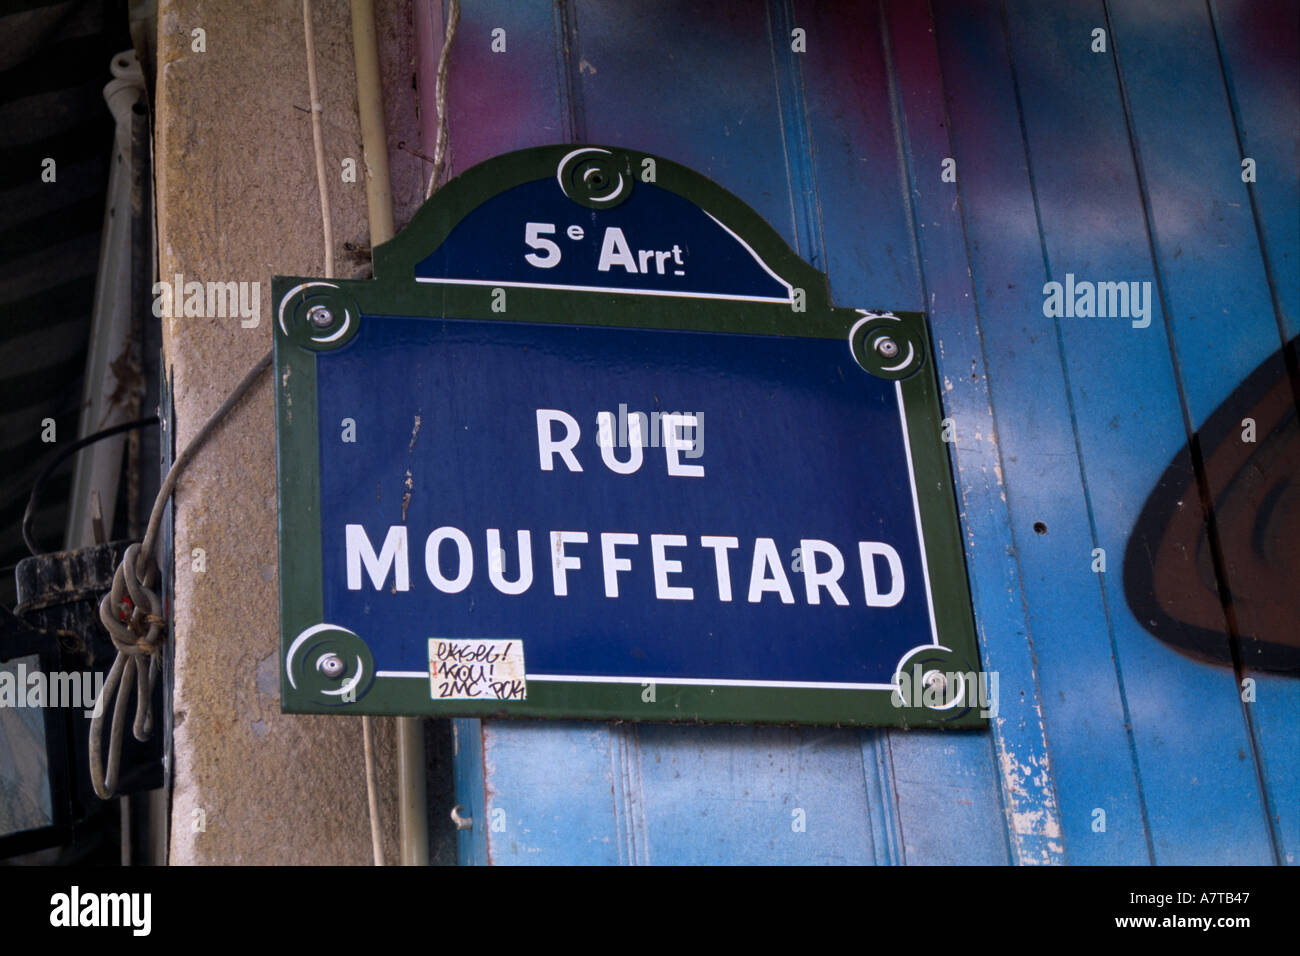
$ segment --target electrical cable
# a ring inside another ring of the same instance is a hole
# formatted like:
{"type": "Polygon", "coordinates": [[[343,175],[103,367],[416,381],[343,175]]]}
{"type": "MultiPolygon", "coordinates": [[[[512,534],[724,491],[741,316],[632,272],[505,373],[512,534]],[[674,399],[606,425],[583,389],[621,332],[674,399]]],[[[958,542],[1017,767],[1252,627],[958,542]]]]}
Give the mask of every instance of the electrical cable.
{"type": "Polygon", "coordinates": [[[33,556],[46,553],[36,540],[32,527],[37,507],[40,491],[45,483],[60,464],[72,455],[91,444],[127,431],[159,424],[159,418],[155,415],[116,425],[88,435],[57,451],[34,480],[21,525],[21,533],[26,545],[33,556]]]}
{"type": "MultiPolygon", "coordinates": [[[[159,673],[159,652],[165,636],[161,602],[154,589],[161,574],[152,554],[166,506],[180,476],[204,442],[272,362],[274,352],[268,351],[241,381],[178,456],[157,494],[143,541],[130,547],[116,570],[111,591],[100,601],[100,616],[118,652],[94,711],[90,729],[90,770],[93,788],[102,799],[110,799],[116,789],[127,703],[133,685],[138,685],[133,733],[137,740],[147,740],[152,730],[151,696],[159,673]],[[102,720],[110,701],[114,701],[107,767],[103,762],[102,720]]],[[[332,226],[326,179],[310,0],[302,0],[315,160],[321,205],[326,277],[334,276],[332,226]]],[[[384,865],[370,718],[362,716],[363,745],[374,864],[384,865]]],[[[68,449],[38,479],[24,519],[23,532],[29,548],[38,553],[28,525],[39,485],[66,455],[97,439],[140,426],[144,420],[112,429],[68,449]]]]}
{"type": "Polygon", "coordinates": [[[446,165],[447,113],[447,76],[449,64],[449,53],[455,36],[460,14],[459,0],[450,0],[450,5],[443,46],[440,52],[437,69],[435,92],[437,116],[437,124],[433,157],[433,166],[425,193],[426,202],[439,186],[446,165]]]}
{"type": "Polygon", "coordinates": [[[115,571],[111,591],[100,600],[99,616],[118,652],[96,704],[89,730],[89,761],[92,786],[100,799],[111,799],[116,789],[127,703],[132,687],[138,683],[133,735],[140,741],[148,740],[152,730],[151,695],[160,671],[159,655],[166,636],[162,627],[167,623],[156,587],[161,574],[152,556],[166,506],[182,473],[214,430],[270,365],[273,353],[268,351],[253,367],[194,436],[170,468],[155,499],[143,542],[130,545],[115,571]],[[114,701],[107,766],[103,760],[102,721],[110,701],[114,701]]]}
{"type": "Polygon", "coordinates": [[[315,49],[310,0],[303,0],[304,33],[307,59],[307,69],[314,151],[320,199],[325,257],[325,277],[334,277],[332,226],[332,221],[326,179],[321,118],[322,108],[319,101],[315,59],[315,49]]]}

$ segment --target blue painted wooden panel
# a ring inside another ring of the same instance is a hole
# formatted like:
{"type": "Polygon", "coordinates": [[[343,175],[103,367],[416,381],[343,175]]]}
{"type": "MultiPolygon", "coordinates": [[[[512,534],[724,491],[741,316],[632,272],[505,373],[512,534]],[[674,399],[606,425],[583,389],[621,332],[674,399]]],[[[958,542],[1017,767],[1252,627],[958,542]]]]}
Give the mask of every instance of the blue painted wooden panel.
{"type": "MultiPolygon", "coordinates": [[[[956,158],[959,183],[1007,157],[957,153],[951,140],[949,111],[942,95],[945,72],[928,15],[913,7],[898,6],[889,10],[890,51],[909,172],[916,238],[924,266],[926,306],[930,314],[945,405],[957,431],[954,450],[968,558],[984,667],[999,674],[1001,712],[993,727],[1005,814],[1004,828],[1015,863],[1059,862],[1064,856],[1059,803],[1049,775],[1042,702],[1029,620],[1021,593],[1028,585],[1017,552],[1007,494],[1008,478],[997,442],[998,429],[990,394],[990,366],[970,269],[957,183],[942,180],[943,161],[956,158]]],[[[974,78],[959,77],[955,87],[974,86],[974,78]]]]}
{"type": "MultiPolygon", "coordinates": [[[[1113,13],[1114,38],[1150,220],[1151,241],[1156,253],[1170,339],[1189,427],[1198,428],[1240,382],[1265,361],[1278,379],[1287,377],[1278,349],[1282,343],[1248,186],[1242,181],[1236,124],[1222,74],[1201,65],[1216,62],[1216,35],[1210,18],[1185,17],[1177,45],[1165,42],[1168,20],[1180,12],[1176,4],[1150,3],[1140,10],[1117,8],[1113,13]]],[[[1259,800],[1275,804],[1266,819],[1277,854],[1294,859],[1300,840],[1300,819],[1295,796],[1300,775],[1300,680],[1249,671],[1258,685],[1254,703],[1235,702],[1246,722],[1252,760],[1239,753],[1238,776],[1250,763],[1266,787],[1259,800]]],[[[1235,625],[1252,634],[1259,607],[1246,600],[1233,600],[1235,625]]],[[[1222,573],[1228,592],[1245,591],[1247,570],[1225,563],[1222,573]]],[[[1211,500],[1217,500],[1232,476],[1206,475],[1211,500]]],[[[1293,279],[1281,284],[1290,294],[1300,283],[1293,279]]],[[[1219,724],[1206,722],[1206,733],[1219,734],[1219,724]]],[[[1292,175],[1272,177],[1297,184],[1293,161],[1292,175]]]]}
{"type": "MultiPolygon", "coordinates": [[[[906,170],[897,139],[883,26],[876,9],[798,0],[786,24],[788,33],[795,23],[807,31],[810,53],[796,55],[784,44],[782,55],[802,79],[803,109],[790,119],[805,124],[809,141],[814,145],[807,183],[823,201],[815,203],[810,230],[818,241],[799,252],[828,274],[835,301],[867,308],[925,309],[925,304],[908,203],[906,170]],[[844,197],[839,201],[824,202],[826,195],[844,197]]],[[[796,113],[791,105],[782,104],[788,113],[796,113]]]]}
{"type": "Polygon", "coordinates": [[[791,186],[787,174],[781,115],[773,69],[773,52],[764,9],[748,0],[682,3],[669,10],[657,4],[572,3],[571,27],[587,140],[655,152],[691,167],[746,199],[792,246],[797,246],[791,186]]]}
{"type": "MultiPolygon", "coordinates": [[[[1047,276],[1064,281],[1067,273],[1089,278],[1156,282],[1147,210],[1113,59],[1093,53],[1087,39],[1106,16],[1100,4],[1050,8],[1026,3],[1008,5],[1008,23],[1047,276]]],[[[1100,577],[1108,614],[1108,632],[1059,635],[1069,641],[1110,640],[1132,730],[1132,743],[1154,862],[1263,862],[1271,856],[1250,748],[1231,672],[1187,659],[1151,637],[1125,608],[1122,586],[1113,572],[1100,577]]],[[[1057,553],[1061,569],[1087,569],[1091,546],[1103,548],[1116,563],[1144,500],[1164,467],[1188,436],[1162,300],[1148,328],[1135,329],[1126,320],[1057,321],[1093,539],[1064,542],[1057,553]],[[1157,454],[1134,455],[1134,449],[1158,450],[1157,454]]],[[[1062,789],[1074,781],[1057,776],[1062,789]]]]}
{"type": "Polygon", "coordinates": [[[994,2],[819,4],[806,0],[682,4],[516,3],[497,0],[466,5],[450,80],[452,152],[457,170],[508,148],[560,140],[603,142],[658,152],[704,172],[757,208],[805,258],[827,273],[839,304],[929,311],[946,408],[958,431],[952,454],[984,666],[1000,673],[1001,712],[989,734],[457,721],[457,794],[476,824],[461,834],[462,862],[631,863],[1294,862],[1300,823],[1300,680],[1196,662],[1154,638],[1132,614],[1121,581],[1121,562],[1137,515],[1164,469],[1236,382],[1297,332],[1299,203],[1295,8],[1224,0],[1200,5],[994,2]],[[1084,280],[1152,282],[1151,324],[1045,316],[1043,285],[1070,272],[1084,280]],[[1256,156],[1261,181],[1241,183],[1240,157],[1256,156]],[[1258,702],[1242,706],[1238,677],[1258,680],[1258,702]],[[489,30],[507,28],[508,53],[489,53],[489,30]],[[807,53],[790,50],[793,28],[805,30],[807,53]],[[1090,49],[1095,27],[1107,30],[1107,52],[1090,49]],[[1093,572],[1094,548],[1106,549],[1106,572],[1093,572]],[[957,182],[940,177],[946,158],[956,159],[957,182]]]}
{"type": "MultiPolygon", "coordinates": [[[[574,134],[562,76],[557,71],[557,14],[549,3],[493,3],[462,3],[457,35],[449,55],[447,100],[448,110],[448,179],[486,159],[512,150],[570,140],[574,134]],[[506,53],[491,51],[492,30],[505,30],[506,53]]],[[[442,3],[434,3],[430,19],[436,37],[427,54],[435,65],[442,49],[446,18],[442,3]]],[[[426,90],[421,97],[421,111],[437,117],[433,90],[426,90]]],[[[434,143],[424,142],[424,152],[431,157],[434,143]]]]}
{"type": "MultiPolygon", "coordinates": [[[[770,10],[770,24],[750,19],[737,31],[734,8],[711,8],[691,42],[669,61],[643,53],[664,48],[657,33],[671,25],[660,17],[644,29],[594,9],[580,6],[575,19],[580,59],[591,62],[584,50],[626,48],[643,52],[630,63],[614,58],[617,71],[583,71],[583,99],[589,139],[605,142],[626,142],[621,126],[631,117],[650,115],[661,102],[692,102],[706,115],[730,115],[738,102],[747,106],[735,123],[700,127],[700,112],[659,110],[658,123],[636,129],[637,141],[651,151],[684,157],[757,206],[772,221],[779,224],[787,207],[793,223],[785,235],[811,263],[821,264],[830,253],[846,264],[830,276],[841,281],[842,302],[904,308],[921,302],[895,145],[886,140],[872,150],[874,163],[859,178],[894,182],[893,190],[873,188],[864,211],[848,203],[828,215],[815,190],[818,175],[837,181],[842,170],[858,163],[842,151],[819,150],[814,164],[809,142],[823,126],[809,116],[812,102],[832,109],[828,75],[808,93],[799,57],[773,37],[789,36],[793,21],[782,7],[770,10]],[[864,213],[877,243],[883,238],[875,220],[894,224],[889,244],[896,261],[885,274],[889,284],[865,290],[848,262],[859,247],[864,213]],[[725,69],[726,81],[720,88],[712,72],[720,45],[752,66],[742,72],[725,69]],[[753,67],[770,55],[771,71],[753,67]]],[[[849,862],[902,862],[909,847],[929,844],[921,858],[932,862],[1005,860],[1005,840],[998,832],[1000,811],[992,751],[984,739],[835,731],[839,751],[852,754],[863,776],[835,774],[834,805],[845,808],[850,819],[868,818],[876,839],[861,847],[844,838],[845,827],[821,825],[787,846],[777,843],[768,859],[821,860],[828,854],[849,862]],[[895,787],[894,757],[908,766],[926,766],[927,773],[904,775],[904,787],[895,787]]],[[[648,825],[661,835],[659,860],[679,860],[694,853],[695,835],[649,818],[648,825]]],[[[864,23],[859,16],[846,23],[801,21],[815,44],[840,44],[864,23]]],[[[661,739],[642,732],[631,750],[654,779],[665,757],[651,742],[661,739]]],[[[802,759],[803,738],[819,735],[798,730],[790,746],[772,750],[775,767],[790,768],[802,759]]],[[[876,115],[889,116],[888,88],[879,83],[861,88],[876,115]]],[[[732,790],[732,783],[708,776],[709,786],[722,798],[732,790]]],[[[711,737],[722,748],[731,738],[746,739],[747,731],[728,731],[711,737]]],[[[879,47],[878,25],[868,20],[866,43],[879,47]]],[[[704,770],[711,755],[705,750],[692,759],[704,770]]],[[[677,754],[671,753],[672,773],[680,774],[677,754]]],[[[743,821],[736,820],[730,830],[744,831],[743,821]]],[[[827,54],[821,64],[837,62],[827,54]]]]}
{"type": "MultiPolygon", "coordinates": [[[[1137,863],[1148,859],[1140,795],[1126,732],[1127,715],[1107,633],[1107,613],[1098,576],[1091,572],[1092,535],[1057,329],[1042,312],[1044,275],[1039,228],[1008,43],[998,5],[951,3],[936,8],[936,29],[942,57],[976,311],[993,405],[1000,467],[1011,514],[1013,556],[1021,575],[1019,594],[1037,669],[1043,722],[1051,750],[1063,841],[1073,862],[1137,863]],[[1106,812],[1106,831],[1093,831],[1094,810],[1106,812]]],[[[965,370],[955,369],[955,387],[964,386],[965,370]]],[[[960,274],[961,262],[938,275],[960,274]]]]}
{"type": "Polygon", "coordinates": [[[1296,71],[1300,62],[1300,7],[1291,0],[1215,0],[1210,5],[1224,80],[1232,105],[1240,158],[1250,157],[1256,161],[1257,180],[1249,189],[1252,210],[1256,219],[1269,283],[1283,336],[1288,340],[1300,334],[1300,218],[1296,213],[1300,206],[1300,89],[1296,71]]]}

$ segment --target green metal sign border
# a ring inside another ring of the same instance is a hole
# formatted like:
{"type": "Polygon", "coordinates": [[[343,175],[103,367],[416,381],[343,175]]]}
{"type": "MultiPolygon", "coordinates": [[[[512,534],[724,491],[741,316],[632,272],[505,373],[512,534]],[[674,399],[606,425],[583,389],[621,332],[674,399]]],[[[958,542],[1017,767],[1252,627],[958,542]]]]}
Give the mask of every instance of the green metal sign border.
{"type": "Polygon", "coordinates": [[[312,689],[292,687],[285,663],[295,638],[323,620],[316,352],[337,348],[354,335],[363,315],[491,320],[844,339],[857,327],[854,352],[872,374],[898,380],[902,393],[936,627],[943,646],[930,645],[899,666],[900,673],[979,673],[979,660],[950,466],[941,435],[941,406],[925,317],[920,312],[874,313],[832,306],[827,278],[801,259],[754,210],[709,179],[661,157],[612,147],[588,147],[607,154],[600,176],[627,176],[632,185],[652,159],[656,185],[691,201],[741,237],[771,269],[805,296],[804,311],[777,303],[640,294],[508,287],[508,313],[492,312],[493,287],[415,282],[414,265],[437,248],[464,217],[492,196],[523,183],[555,177],[560,164],[580,147],[564,145],[521,150],[484,162],[444,185],[397,237],[374,250],[375,278],[367,280],[275,276],[273,282],[279,519],[282,711],[290,713],[613,719],[669,721],[974,728],[987,726],[976,699],[950,709],[924,706],[918,695],[902,706],[891,691],[688,685],[657,681],[653,701],[644,700],[641,683],[529,682],[526,701],[432,700],[428,679],[382,676],[356,689],[354,701],[330,702],[312,689]],[[903,371],[888,372],[871,341],[883,329],[915,358],[903,371]],[[326,329],[313,326],[307,312],[323,304],[332,318],[326,329]]]}

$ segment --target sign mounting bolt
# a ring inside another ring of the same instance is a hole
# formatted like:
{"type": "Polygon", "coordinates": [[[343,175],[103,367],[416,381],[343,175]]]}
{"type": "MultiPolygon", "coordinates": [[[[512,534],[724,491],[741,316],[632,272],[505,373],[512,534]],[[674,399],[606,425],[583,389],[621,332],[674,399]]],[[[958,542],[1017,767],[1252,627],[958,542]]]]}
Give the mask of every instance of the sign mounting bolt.
{"type": "Polygon", "coordinates": [[[896,342],[887,335],[878,339],[875,344],[876,351],[883,357],[887,359],[891,359],[898,355],[899,348],[896,342]]]}
{"type": "Polygon", "coordinates": [[[333,322],[333,315],[329,308],[323,305],[317,305],[310,307],[307,311],[307,318],[310,324],[319,329],[327,329],[333,322]]]}
{"type": "Polygon", "coordinates": [[[318,669],[328,677],[332,679],[336,679],[341,676],[344,670],[344,663],[341,657],[335,653],[328,653],[320,658],[317,664],[318,669]]]}

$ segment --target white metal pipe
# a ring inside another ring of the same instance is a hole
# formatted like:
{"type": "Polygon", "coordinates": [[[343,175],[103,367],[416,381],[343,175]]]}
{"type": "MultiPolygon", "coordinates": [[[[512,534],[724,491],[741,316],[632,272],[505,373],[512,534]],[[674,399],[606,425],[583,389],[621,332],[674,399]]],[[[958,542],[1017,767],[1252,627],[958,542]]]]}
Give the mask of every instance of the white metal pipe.
{"type": "MultiPolygon", "coordinates": [[[[394,232],[391,188],[373,5],[371,0],[352,0],[351,9],[361,131],[362,135],[370,234],[372,249],[391,238],[394,232]]],[[[420,718],[398,717],[397,722],[398,794],[401,859],[402,865],[428,865],[426,768],[423,722],[420,718]]]]}
{"type": "MultiPolygon", "coordinates": [[[[110,68],[114,77],[102,91],[116,126],[93,309],[93,320],[85,370],[78,438],[139,417],[139,390],[134,379],[139,373],[132,340],[131,185],[133,177],[132,110],[145,89],[143,75],[133,50],[114,55],[110,68]]],[[[95,544],[90,503],[97,492],[107,533],[111,536],[126,436],[116,436],[88,446],[76,458],[63,548],[73,549],[95,544]]]]}

